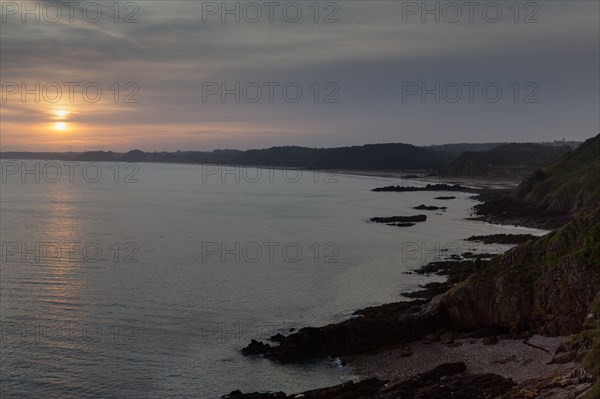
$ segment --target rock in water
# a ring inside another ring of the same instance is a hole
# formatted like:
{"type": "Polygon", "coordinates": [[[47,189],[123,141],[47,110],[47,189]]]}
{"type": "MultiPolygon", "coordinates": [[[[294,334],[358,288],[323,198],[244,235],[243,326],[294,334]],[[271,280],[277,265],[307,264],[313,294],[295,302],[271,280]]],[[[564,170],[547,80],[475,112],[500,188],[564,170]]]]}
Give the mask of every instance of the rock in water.
{"type": "Polygon", "coordinates": [[[249,345],[245,347],[241,350],[244,355],[258,355],[266,353],[271,349],[271,345],[263,343],[256,340],[252,339],[249,345]]]}

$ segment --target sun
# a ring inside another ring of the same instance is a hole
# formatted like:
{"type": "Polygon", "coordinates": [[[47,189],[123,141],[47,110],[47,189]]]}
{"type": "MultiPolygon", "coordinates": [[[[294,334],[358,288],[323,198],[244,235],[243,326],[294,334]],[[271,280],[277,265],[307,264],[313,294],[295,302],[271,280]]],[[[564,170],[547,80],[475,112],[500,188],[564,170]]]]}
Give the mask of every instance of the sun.
{"type": "Polygon", "coordinates": [[[54,125],[54,129],[58,131],[65,131],[67,128],[67,124],[64,122],[56,122],[54,125]]]}
{"type": "Polygon", "coordinates": [[[67,111],[63,109],[58,109],[60,110],[57,110],[53,113],[58,117],[63,118],[68,115],[68,111],[67,111]]]}

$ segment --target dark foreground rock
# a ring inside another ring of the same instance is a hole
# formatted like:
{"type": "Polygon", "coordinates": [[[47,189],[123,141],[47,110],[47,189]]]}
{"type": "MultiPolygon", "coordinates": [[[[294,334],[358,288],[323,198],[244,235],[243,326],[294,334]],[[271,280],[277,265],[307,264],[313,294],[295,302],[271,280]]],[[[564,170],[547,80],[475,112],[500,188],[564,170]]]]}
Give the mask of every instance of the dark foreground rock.
{"type": "Polygon", "coordinates": [[[459,192],[478,193],[483,190],[470,187],[463,186],[455,184],[454,185],[446,184],[428,184],[424,187],[398,186],[388,186],[376,188],[371,191],[378,192],[406,192],[429,191],[452,191],[459,192]]]}
{"type": "Polygon", "coordinates": [[[222,399],[291,399],[295,398],[312,399],[333,399],[372,398],[376,396],[384,386],[386,382],[375,378],[371,378],[358,382],[354,382],[350,381],[336,386],[313,390],[297,394],[287,395],[283,392],[269,393],[250,393],[244,394],[239,391],[234,391],[227,395],[222,396],[222,399]]]}
{"type": "Polygon", "coordinates": [[[276,335],[271,336],[269,340],[273,342],[282,342],[285,338],[285,336],[280,333],[274,334],[276,335]]]}
{"type": "Polygon", "coordinates": [[[447,323],[440,314],[438,305],[417,300],[417,301],[388,304],[364,309],[356,313],[356,317],[337,324],[332,324],[322,327],[312,327],[304,328],[284,338],[279,346],[269,347],[261,347],[265,352],[256,353],[252,348],[259,348],[256,344],[252,343],[244,349],[244,353],[264,354],[265,357],[282,362],[298,362],[321,357],[335,357],[363,352],[412,341],[438,330],[447,323]]]}
{"type": "Polygon", "coordinates": [[[511,380],[494,374],[465,374],[466,368],[464,363],[460,362],[441,365],[430,371],[413,378],[404,381],[388,383],[387,387],[379,394],[372,397],[377,398],[425,398],[429,399],[466,398],[494,399],[505,393],[509,392],[516,384],[511,380]]]}
{"type": "Polygon", "coordinates": [[[516,244],[521,244],[531,240],[534,240],[540,238],[530,234],[493,234],[491,235],[471,236],[465,240],[467,241],[476,242],[481,242],[485,244],[507,244],[511,245],[516,244]]]}
{"type": "Polygon", "coordinates": [[[439,200],[452,200],[457,198],[454,196],[440,196],[438,197],[434,197],[434,199],[439,200]]]}
{"type": "Polygon", "coordinates": [[[403,216],[381,217],[374,217],[369,220],[376,223],[407,223],[424,222],[428,219],[426,215],[415,215],[413,216],[403,216]]]}
{"type": "Polygon", "coordinates": [[[491,399],[496,398],[510,391],[515,385],[513,381],[494,374],[465,374],[466,368],[465,364],[460,362],[441,365],[430,371],[404,381],[383,381],[376,378],[367,379],[356,383],[349,382],[332,387],[314,390],[287,396],[281,392],[258,394],[260,393],[243,394],[237,391],[222,397],[226,399],[270,399],[274,398],[289,399],[299,398],[308,399],[393,399],[398,398],[415,399],[419,398],[438,399],[458,398],[467,399],[491,399]]]}

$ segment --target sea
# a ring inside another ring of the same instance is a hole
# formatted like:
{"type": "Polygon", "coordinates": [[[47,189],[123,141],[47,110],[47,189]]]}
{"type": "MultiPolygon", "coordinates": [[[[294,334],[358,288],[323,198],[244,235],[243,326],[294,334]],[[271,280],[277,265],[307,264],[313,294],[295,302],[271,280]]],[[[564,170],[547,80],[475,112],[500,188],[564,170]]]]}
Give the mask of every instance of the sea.
{"type": "Polygon", "coordinates": [[[244,357],[240,350],[253,339],[265,340],[277,333],[285,334],[305,326],[320,326],[350,318],[357,309],[406,299],[401,294],[415,290],[423,283],[442,280],[440,276],[425,276],[411,272],[427,262],[466,252],[495,253],[506,251],[511,246],[474,244],[463,240],[469,236],[497,233],[530,233],[541,235],[543,231],[467,220],[476,202],[469,193],[427,192],[372,192],[373,188],[390,185],[426,185],[422,180],[342,174],[332,171],[204,165],[3,160],[0,190],[0,235],[2,246],[0,269],[0,394],[4,398],[217,398],[232,391],[284,391],[289,394],[360,378],[350,367],[342,366],[338,359],[323,359],[298,365],[280,364],[258,357],[244,357]],[[426,214],[428,220],[408,228],[370,222],[371,217],[426,214]],[[423,204],[448,208],[435,211],[419,211],[411,208],[423,204]],[[451,200],[433,199],[439,196],[456,196],[451,200]]]}

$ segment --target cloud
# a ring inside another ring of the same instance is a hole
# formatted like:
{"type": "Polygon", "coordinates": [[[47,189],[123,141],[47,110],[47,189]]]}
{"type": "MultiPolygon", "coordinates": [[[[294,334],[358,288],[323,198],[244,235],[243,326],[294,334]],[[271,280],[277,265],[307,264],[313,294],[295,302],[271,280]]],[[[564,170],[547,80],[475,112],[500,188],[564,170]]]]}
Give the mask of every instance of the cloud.
{"type": "MultiPolygon", "coordinates": [[[[301,22],[291,24],[278,16],[273,23],[263,20],[258,23],[224,23],[212,15],[203,23],[203,2],[140,1],[134,16],[139,23],[115,23],[109,9],[98,23],[90,23],[81,17],[81,8],[75,9],[75,21],[24,23],[11,14],[3,24],[0,46],[2,82],[96,82],[104,88],[102,101],[91,103],[80,100],[65,104],[75,110],[71,117],[90,132],[101,132],[116,150],[123,150],[139,137],[139,146],[152,145],[152,150],[173,149],[184,144],[198,150],[233,144],[216,132],[229,131],[228,137],[237,137],[236,147],[245,148],[275,144],[340,145],[393,141],[420,144],[467,141],[536,141],[561,137],[581,139],[600,132],[598,112],[599,63],[598,2],[538,1],[537,23],[521,23],[533,10],[522,8],[516,18],[504,4],[502,20],[492,24],[475,12],[473,22],[464,19],[458,23],[421,21],[420,15],[410,15],[404,23],[402,13],[408,2],[337,2],[339,23],[325,24],[321,22],[332,9],[320,9],[319,24],[305,2],[301,22]],[[503,101],[492,104],[488,102],[403,101],[403,85],[408,82],[427,83],[497,82],[503,88],[503,101]],[[251,82],[279,82],[279,88],[292,81],[303,88],[302,100],[297,103],[286,102],[279,91],[276,102],[260,101],[256,104],[243,100],[221,102],[218,95],[204,103],[202,93],[205,82],[225,83],[230,87],[251,82]],[[120,87],[131,81],[139,87],[138,103],[122,103],[123,90],[115,103],[111,87],[117,81],[120,87]],[[524,104],[521,99],[531,93],[523,88],[529,81],[538,84],[537,104],[524,104]],[[338,104],[322,103],[330,92],[322,88],[328,83],[336,83],[338,104]],[[188,131],[178,143],[169,131],[188,131]],[[144,139],[149,125],[156,133],[151,142],[144,139]],[[119,141],[119,132],[127,130],[127,140],[119,141]]],[[[28,123],[42,123],[52,104],[23,103],[13,100],[2,105],[4,147],[12,146],[13,129],[27,130],[28,123]]],[[[88,134],[89,140],[98,140],[98,134],[88,134]]],[[[120,10],[121,18],[133,10],[120,10]]],[[[60,138],[55,138],[54,144],[60,148],[60,138]]]]}

